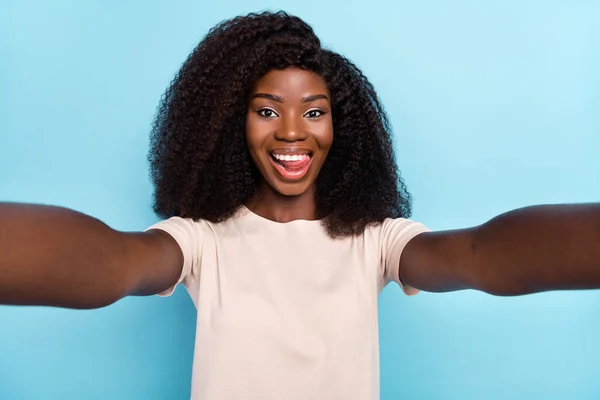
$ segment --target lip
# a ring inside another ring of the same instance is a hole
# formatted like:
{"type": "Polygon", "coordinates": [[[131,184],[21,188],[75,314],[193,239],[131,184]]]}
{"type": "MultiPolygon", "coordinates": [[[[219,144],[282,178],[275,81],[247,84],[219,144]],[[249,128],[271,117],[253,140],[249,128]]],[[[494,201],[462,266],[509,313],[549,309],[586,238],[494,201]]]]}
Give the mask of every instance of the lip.
{"type": "Polygon", "coordinates": [[[300,169],[296,171],[290,171],[286,169],[282,165],[275,161],[274,157],[272,156],[273,152],[269,156],[269,161],[278,174],[284,181],[288,181],[292,182],[301,180],[306,176],[315,157],[309,152],[288,152],[282,153],[278,152],[273,154],[299,155],[309,154],[310,160],[300,169]]]}
{"type": "Polygon", "coordinates": [[[281,148],[277,148],[273,149],[269,152],[270,154],[293,155],[312,155],[313,153],[311,150],[303,148],[293,147],[283,147],[281,148]]]}

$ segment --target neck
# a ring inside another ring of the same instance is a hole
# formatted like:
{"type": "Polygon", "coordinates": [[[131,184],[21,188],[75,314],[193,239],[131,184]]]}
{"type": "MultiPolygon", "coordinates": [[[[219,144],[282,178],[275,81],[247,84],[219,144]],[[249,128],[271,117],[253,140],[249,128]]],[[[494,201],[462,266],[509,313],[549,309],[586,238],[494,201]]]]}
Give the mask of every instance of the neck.
{"type": "Polygon", "coordinates": [[[302,194],[294,196],[286,196],[276,191],[265,182],[258,189],[257,194],[246,203],[246,207],[256,214],[273,221],[283,223],[298,220],[314,220],[318,219],[316,210],[314,186],[302,194]]]}

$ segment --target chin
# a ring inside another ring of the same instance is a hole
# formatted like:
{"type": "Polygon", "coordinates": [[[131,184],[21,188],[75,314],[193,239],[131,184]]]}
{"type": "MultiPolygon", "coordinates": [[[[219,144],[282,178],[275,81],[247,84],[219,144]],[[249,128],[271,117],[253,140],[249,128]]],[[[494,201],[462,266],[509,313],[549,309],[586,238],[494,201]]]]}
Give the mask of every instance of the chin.
{"type": "Polygon", "coordinates": [[[271,185],[274,190],[280,194],[287,197],[299,196],[304,194],[308,192],[312,186],[309,182],[287,183],[277,182],[271,185]]]}

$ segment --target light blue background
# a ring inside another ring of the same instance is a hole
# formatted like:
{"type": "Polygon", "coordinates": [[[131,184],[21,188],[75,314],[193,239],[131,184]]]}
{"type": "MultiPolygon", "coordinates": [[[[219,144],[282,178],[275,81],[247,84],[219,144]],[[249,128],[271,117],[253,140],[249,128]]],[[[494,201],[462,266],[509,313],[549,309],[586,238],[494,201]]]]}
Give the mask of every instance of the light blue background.
{"type": "MultiPolygon", "coordinates": [[[[472,226],[510,209],[538,203],[600,201],[600,2],[594,1],[329,1],[95,1],[42,1],[4,0],[0,6],[0,200],[39,202],[70,207],[98,217],[119,230],[142,230],[156,220],[150,209],[151,185],[148,180],[146,159],[148,130],[159,98],[181,63],[211,26],[223,19],[266,8],[288,10],[311,23],[324,43],[355,61],[377,87],[395,128],[399,163],[415,200],[414,218],[437,230],[472,226]]],[[[381,296],[381,399],[600,399],[600,291],[548,293],[517,298],[498,298],[471,291],[449,294],[422,294],[415,298],[404,298],[397,287],[388,287],[381,296]]],[[[130,298],[102,310],[78,311],[43,308],[0,307],[0,399],[184,399],[189,398],[195,317],[193,306],[182,289],[171,298],[130,298]]]]}

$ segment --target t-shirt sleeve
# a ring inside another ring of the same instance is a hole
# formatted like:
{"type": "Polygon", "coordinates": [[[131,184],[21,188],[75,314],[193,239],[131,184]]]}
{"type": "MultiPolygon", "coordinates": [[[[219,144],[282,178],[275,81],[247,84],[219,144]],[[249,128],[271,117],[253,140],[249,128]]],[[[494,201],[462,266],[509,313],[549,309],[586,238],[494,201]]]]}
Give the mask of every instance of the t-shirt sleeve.
{"type": "Polygon", "coordinates": [[[406,295],[416,295],[420,290],[402,283],[399,276],[399,268],[401,255],[407,243],[418,234],[430,231],[424,224],[403,218],[397,219],[386,219],[380,227],[380,242],[381,254],[380,277],[380,288],[382,289],[390,282],[394,281],[400,286],[406,295]]]}
{"type": "Polygon", "coordinates": [[[178,244],[183,254],[183,264],[181,274],[176,284],[170,288],[158,294],[159,296],[166,297],[170,296],[174,291],[178,284],[182,284],[188,289],[199,278],[200,264],[200,249],[202,240],[198,223],[189,218],[173,217],[166,220],[161,221],[149,227],[146,231],[153,229],[158,229],[166,232],[172,236],[178,244]]]}

